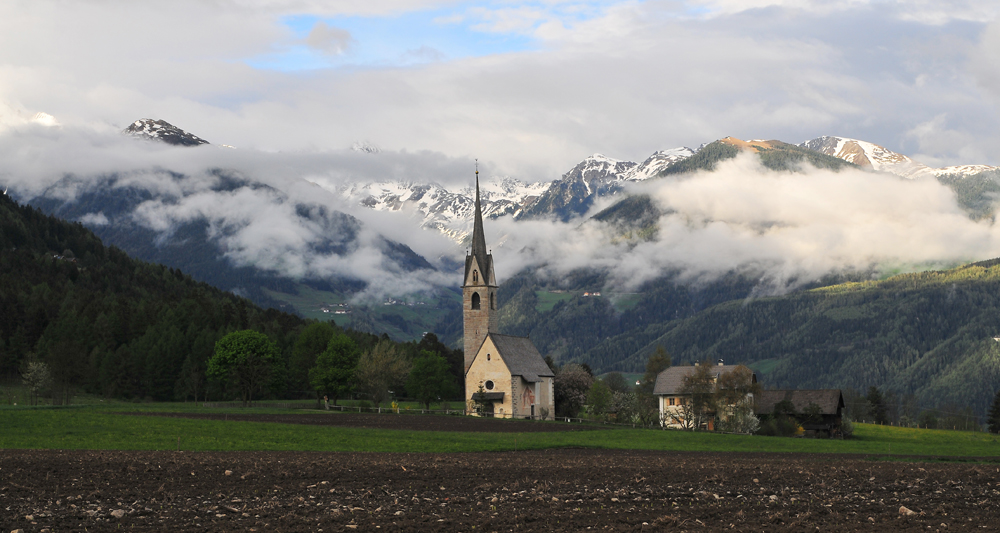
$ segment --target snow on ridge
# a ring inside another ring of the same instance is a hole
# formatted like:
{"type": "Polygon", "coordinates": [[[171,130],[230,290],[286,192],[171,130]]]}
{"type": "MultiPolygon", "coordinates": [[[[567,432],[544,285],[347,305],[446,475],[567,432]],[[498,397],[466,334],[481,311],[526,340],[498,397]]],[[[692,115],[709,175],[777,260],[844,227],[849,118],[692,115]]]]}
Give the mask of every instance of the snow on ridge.
{"type": "MultiPolygon", "coordinates": [[[[422,227],[439,231],[455,241],[462,242],[471,232],[474,206],[475,190],[473,182],[461,187],[450,187],[435,183],[416,183],[404,180],[391,180],[336,186],[319,180],[314,183],[339,195],[351,203],[375,210],[400,212],[418,221],[422,227]]],[[[619,160],[598,154],[587,157],[563,176],[560,180],[580,180],[585,194],[606,194],[608,186],[626,181],[640,181],[654,177],[666,167],[696,153],[686,146],[656,152],[641,163],[619,160]]],[[[526,183],[509,176],[495,176],[480,180],[480,193],[484,217],[517,216],[559,181],[526,183]]]]}
{"type": "Polygon", "coordinates": [[[873,170],[887,172],[909,179],[913,179],[923,176],[934,176],[953,175],[968,176],[1000,168],[987,165],[957,165],[939,168],[932,168],[908,157],[871,142],[855,139],[832,136],[825,136],[803,142],[799,145],[865,167],[871,167],[873,170]]]}

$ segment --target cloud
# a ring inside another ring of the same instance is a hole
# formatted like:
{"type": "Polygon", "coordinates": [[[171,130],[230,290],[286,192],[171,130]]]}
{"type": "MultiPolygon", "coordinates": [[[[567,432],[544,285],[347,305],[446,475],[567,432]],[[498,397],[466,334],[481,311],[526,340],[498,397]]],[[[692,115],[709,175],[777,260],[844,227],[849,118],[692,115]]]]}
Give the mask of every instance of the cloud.
{"type": "Polygon", "coordinates": [[[332,27],[321,21],[315,24],[305,40],[306,44],[310,47],[330,55],[340,55],[346,52],[352,43],[353,39],[350,33],[346,30],[340,28],[332,27]]]}
{"type": "MultiPolygon", "coordinates": [[[[865,139],[906,154],[919,143],[907,132],[943,114],[971,147],[961,151],[952,144],[919,146],[920,152],[945,163],[998,163],[995,147],[1000,141],[996,105],[982,89],[995,86],[994,27],[969,14],[932,24],[905,15],[931,9],[932,4],[771,2],[759,9],[731,9],[724,3],[706,5],[712,16],[690,16],[700,5],[662,1],[591,3],[490,3],[477,19],[474,5],[457,2],[198,2],[152,3],[94,2],[40,2],[0,4],[0,99],[55,116],[63,124],[118,130],[139,117],[163,118],[213,142],[271,151],[332,150],[364,137],[389,150],[426,150],[496,161],[502,172],[529,181],[554,178],[588,154],[598,152],[635,160],[658,149],[697,144],[730,135],[745,138],[775,138],[795,142],[829,133],[865,139]],[[484,23],[491,25],[472,36],[500,41],[528,34],[532,46],[517,52],[465,56],[417,40],[397,50],[411,50],[432,62],[401,67],[375,65],[287,73],[252,68],[245,62],[301,40],[283,21],[293,16],[335,17],[313,26],[314,45],[332,53],[345,50],[346,36],[338,31],[337,16],[391,17],[405,11],[430,10],[463,14],[463,29],[484,23]],[[984,161],[961,160],[969,153],[982,154],[984,161]]],[[[958,3],[955,13],[973,12],[985,3],[958,3]]]]}
{"type": "Polygon", "coordinates": [[[974,222],[957,205],[953,192],[933,179],[910,181],[890,175],[849,169],[838,172],[808,168],[798,173],[772,171],[761,166],[754,156],[747,154],[720,164],[714,172],[700,172],[688,177],[658,179],[636,186],[631,192],[649,194],[665,214],[658,221],[659,231],[653,240],[637,242],[621,238],[621,230],[592,220],[578,227],[544,222],[495,224],[493,237],[502,241],[501,252],[494,251],[502,275],[508,269],[537,268],[555,281],[577,268],[596,268],[608,274],[612,289],[632,290],[669,272],[680,271],[683,278],[694,281],[715,279],[729,272],[749,272],[762,277],[765,292],[781,293],[834,272],[863,272],[873,267],[923,268],[1000,257],[1000,229],[991,222],[974,222]]]}

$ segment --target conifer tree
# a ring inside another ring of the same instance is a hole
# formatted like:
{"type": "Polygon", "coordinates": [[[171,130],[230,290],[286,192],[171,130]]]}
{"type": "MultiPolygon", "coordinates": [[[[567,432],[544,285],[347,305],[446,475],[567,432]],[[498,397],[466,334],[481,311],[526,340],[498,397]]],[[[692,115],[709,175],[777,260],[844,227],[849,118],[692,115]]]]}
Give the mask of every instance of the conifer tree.
{"type": "Polygon", "coordinates": [[[1000,390],[998,390],[996,394],[991,408],[988,415],[988,427],[990,432],[995,434],[1000,433],[1000,390]]]}

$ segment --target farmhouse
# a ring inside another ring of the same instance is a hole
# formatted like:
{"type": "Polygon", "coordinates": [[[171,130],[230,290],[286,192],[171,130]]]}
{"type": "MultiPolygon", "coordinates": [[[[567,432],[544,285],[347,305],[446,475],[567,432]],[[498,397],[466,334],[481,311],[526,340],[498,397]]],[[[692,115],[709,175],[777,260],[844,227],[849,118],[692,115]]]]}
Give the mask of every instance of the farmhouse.
{"type": "Polygon", "coordinates": [[[492,255],[486,248],[481,208],[477,169],[474,223],[472,245],[466,260],[464,280],[462,287],[465,367],[465,396],[468,415],[554,419],[554,374],[529,338],[503,335],[498,332],[499,314],[496,303],[497,286],[492,255]]]}
{"type": "MultiPolygon", "coordinates": [[[[693,374],[697,368],[697,364],[692,366],[673,366],[659,373],[654,386],[653,395],[657,396],[661,423],[664,427],[679,428],[685,427],[692,421],[685,419],[690,415],[687,408],[692,401],[691,395],[683,390],[685,377],[693,374]]],[[[713,383],[715,383],[722,374],[732,371],[742,365],[724,365],[721,361],[718,365],[712,366],[711,371],[713,383]]],[[[713,416],[709,416],[707,422],[707,429],[714,430],[713,416]]],[[[751,382],[756,384],[757,378],[755,373],[751,373],[751,382]]],[[[715,412],[709,414],[714,416],[715,412]]]]}
{"type": "Polygon", "coordinates": [[[756,416],[771,416],[780,411],[793,417],[801,424],[803,429],[808,432],[815,432],[822,431],[832,435],[838,432],[841,424],[845,403],[840,389],[828,389],[824,390],[771,390],[763,391],[757,396],[756,416]]]}

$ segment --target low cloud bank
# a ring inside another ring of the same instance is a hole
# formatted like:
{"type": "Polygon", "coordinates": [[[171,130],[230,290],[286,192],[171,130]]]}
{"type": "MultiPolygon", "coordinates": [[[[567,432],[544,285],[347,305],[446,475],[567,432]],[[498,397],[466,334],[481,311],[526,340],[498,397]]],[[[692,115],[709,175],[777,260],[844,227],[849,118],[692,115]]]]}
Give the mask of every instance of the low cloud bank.
{"type": "Polygon", "coordinates": [[[578,226],[542,222],[497,224],[495,232],[503,242],[504,259],[497,262],[505,269],[535,268],[555,280],[576,268],[592,267],[608,271],[611,288],[629,291],[670,271],[680,271],[682,278],[695,282],[711,280],[734,270],[761,274],[765,292],[780,293],[835,272],[861,271],[880,266],[942,266],[1000,256],[1000,229],[990,221],[974,222],[958,206],[953,192],[932,178],[912,181],[884,174],[848,169],[840,172],[804,167],[801,172],[776,172],[763,167],[751,153],[719,164],[715,171],[655,180],[632,187],[631,194],[648,194],[662,211],[655,237],[646,241],[622,239],[621,229],[591,220],[578,226]],[[517,258],[516,266],[509,263],[512,255],[517,258]]]}
{"type": "MultiPolygon", "coordinates": [[[[454,267],[462,261],[465,249],[437,232],[422,229],[414,213],[377,211],[346,203],[342,197],[310,182],[330,184],[396,179],[422,183],[466,180],[473,162],[434,153],[383,152],[376,155],[345,151],[316,153],[266,153],[213,147],[179,148],[80,130],[27,126],[0,134],[0,185],[21,201],[43,195],[71,202],[82,193],[99,187],[134,188],[150,191],[153,195],[126,214],[131,221],[168,238],[181,224],[207,221],[207,236],[219,246],[219,252],[238,266],[254,266],[293,278],[347,277],[368,283],[362,299],[429,291],[459,284],[454,267]],[[385,240],[405,244],[437,268],[412,268],[385,240]],[[252,185],[232,186],[233,178],[252,185]]],[[[486,224],[487,238],[496,258],[500,280],[529,268],[555,280],[580,267],[607,271],[611,290],[632,290],[669,272],[693,282],[712,280],[734,270],[762,275],[762,292],[783,292],[833,272],[866,270],[874,266],[943,266],[1000,256],[1000,229],[990,221],[974,222],[958,207],[953,192],[932,178],[914,181],[860,170],[833,171],[804,167],[801,172],[775,172],[761,166],[751,154],[718,164],[716,171],[659,179],[631,186],[631,194],[648,194],[662,212],[654,238],[644,240],[624,238],[621,227],[584,218],[569,222],[492,220],[486,224]]],[[[79,219],[92,226],[114,223],[115,214],[97,209],[79,219]]],[[[602,200],[603,207],[621,197],[602,200]]]]}

